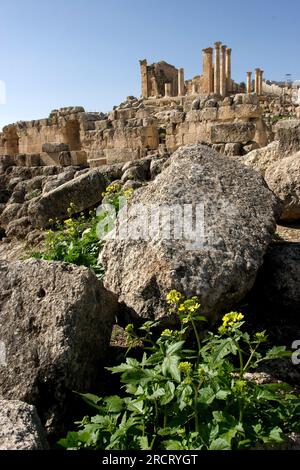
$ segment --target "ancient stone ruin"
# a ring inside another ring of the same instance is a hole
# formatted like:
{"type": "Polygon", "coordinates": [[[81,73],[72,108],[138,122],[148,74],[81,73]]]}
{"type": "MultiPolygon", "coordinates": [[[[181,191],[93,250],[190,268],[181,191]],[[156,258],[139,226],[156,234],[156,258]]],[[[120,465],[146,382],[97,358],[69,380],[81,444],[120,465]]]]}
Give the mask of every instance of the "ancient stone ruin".
{"type": "Polygon", "coordinates": [[[153,154],[163,155],[174,151],[182,145],[203,142],[212,145],[215,150],[228,155],[243,155],[272,141],[272,116],[287,115],[296,118],[296,106],[292,103],[290,90],[281,87],[282,95],[278,95],[277,87],[263,82],[263,70],[256,68],[253,80],[251,72],[247,72],[247,84],[238,84],[232,79],[231,62],[231,49],[216,41],[214,50],[210,47],[203,50],[203,74],[185,81],[183,68],[177,68],[163,61],[148,66],[146,60],[140,61],[141,73],[141,99],[130,96],[110,113],[87,112],[81,107],[70,107],[52,111],[48,118],[27,122],[22,121],[6,126],[0,136],[0,162],[3,168],[13,165],[21,166],[76,165],[93,167],[119,162],[134,160],[153,154]]]}

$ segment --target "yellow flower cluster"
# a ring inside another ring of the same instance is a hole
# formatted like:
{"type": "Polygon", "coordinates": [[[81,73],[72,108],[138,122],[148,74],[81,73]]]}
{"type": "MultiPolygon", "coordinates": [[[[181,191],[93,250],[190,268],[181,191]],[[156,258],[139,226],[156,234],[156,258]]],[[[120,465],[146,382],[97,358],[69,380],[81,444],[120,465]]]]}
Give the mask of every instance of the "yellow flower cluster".
{"type": "Polygon", "coordinates": [[[223,322],[221,326],[220,326],[218,330],[220,334],[224,334],[231,331],[235,326],[236,324],[244,319],[244,315],[241,313],[235,312],[231,312],[223,316],[222,320],[223,322]]]}
{"type": "Polygon", "coordinates": [[[172,290],[167,294],[166,299],[168,304],[171,305],[172,305],[176,304],[181,301],[183,297],[181,293],[175,290],[172,290]]]}
{"type": "Polygon", "coordinates": [[[122,185],[118,183],[115,183],[108,186],[107,185],[106,191],[102,193],[102,197],[109,196],[113,195],[121,191],[122,187],[122,185]]]}
{"type": "Polygon", "coordinates": [[[173,331],[169,329],[165,329],[161,334],[161,336],[168,336],[172,335],[173,331]]]}
{"type": "Polygon", "coordinates": [[[192,364],[189,362],[180,362],[179,364],[179,368],[180,372],[184,374],[185,375],[189,375],[190,372],[192,368],[192,364]]]}

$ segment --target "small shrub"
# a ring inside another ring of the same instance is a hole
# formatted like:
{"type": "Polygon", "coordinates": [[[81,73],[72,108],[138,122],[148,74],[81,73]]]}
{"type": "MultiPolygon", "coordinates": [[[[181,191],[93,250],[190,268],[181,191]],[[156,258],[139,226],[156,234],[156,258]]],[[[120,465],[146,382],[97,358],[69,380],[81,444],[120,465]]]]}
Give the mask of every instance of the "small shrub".
{"type": "MultiPolygon", "coordinates": [[[[99,254],[103,245],[103,240],[99,238],[97,231],[98,223],[105,218],[107,214],[105,210],[98,215],[96,210],[90,211],[87,215],[82,212],[78,216],[75,205],[71,204],[68,210],[69,218],[63,221],[50,221],[52,224],[52,229],[47,231],[45,241],[44,251],[31,253],[31,256],[40,259],[67,262],[88,267],[101,279],[103,276],[103,268],[98,263],[99,254]]],[[[123,190],[121,185],[113,184],[108,186],[106,191],[103,195],[103,203],[112,205],[117,215],[120,208],[120,201],[125,199],[131,197],[133,190],[123,190]]],[[[110,229],[107,226],[106,232],[110,229]]]]}
{"type": "MultiPolygon", "coordinates": [[[[178,291],[171,291],[167,298],[170,308],[178,313],[181,323],[180,331],[165,329],[155,342],[152,331],[156,323],[146,322],[141,328],[145,350],[141,361],[128,357],[125,363],[109,369],[113,374],[121,374],[123,392],[121,396],[100,397],[89,394],[82,395],[83,399],[98,412],[95,416],[82,418],[77,432],[71,432],[58,443],[67,449],[87,449],[126,450],[132,449],[207,450],[247,449],[262,445],[271,445],[283,442],[286,433],[299,430],[300,399],[293,394],[289,385],[282,383],[259,385],[245,375],[249,370],[254,369],[263,361],[275,359],[291,354],[283,347],[275,347],[262,354],[259,347],[268,340],[264,332],[259,332],[251,336],[244,330],[244,318],[241,313],[231,312],[225,315],[217,333],[208,332],[202,340],[199,334],[199,323],[205,320],[200,314],[200,304],[197,298],[185,299],[178,291]],[[196,350],[188,349],[185,338],[189,330],[194,331],[196,350]]],[[[133,326],[129,325],[125,330],[134,343],[142,338],[134,332],[133,326]]]]}

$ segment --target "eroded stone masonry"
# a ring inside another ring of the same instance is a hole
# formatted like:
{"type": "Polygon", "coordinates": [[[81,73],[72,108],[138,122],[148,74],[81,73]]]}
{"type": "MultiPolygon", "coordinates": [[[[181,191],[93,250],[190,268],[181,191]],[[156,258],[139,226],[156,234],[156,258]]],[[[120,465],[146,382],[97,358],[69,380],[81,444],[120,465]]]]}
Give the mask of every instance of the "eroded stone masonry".
{"type": "Polygon", "coordinates": [[[183,68],[177,68],[163,61],[148,66],[146,59],[140,61],[142,94],[140,99],[130,96],[110,113],[87,112],[81,107],[70,107],[52,111],[48,118],[26,122],[22,121],[6,126],[0,134],[0,162],[3,169],[13,165],[21,166],[76,165],[93,167],[113,163],[139,159],[150,154],[162,155],[172,152],[182,145],[191,143],[204,142],[211,145],[217,150],[228,155],[243,155],[256,148],[264,146],[273,140],[272,123],[283,117],[299,117],[299,109],[292,97],[292,89],[263,81],[263,71],[259,68],[246,74],[246,83],[237,84],[232,78],[231,63],[231,49],[217,41],[214,46],[203,49],[203,74],[185,81],[183,68]]]}

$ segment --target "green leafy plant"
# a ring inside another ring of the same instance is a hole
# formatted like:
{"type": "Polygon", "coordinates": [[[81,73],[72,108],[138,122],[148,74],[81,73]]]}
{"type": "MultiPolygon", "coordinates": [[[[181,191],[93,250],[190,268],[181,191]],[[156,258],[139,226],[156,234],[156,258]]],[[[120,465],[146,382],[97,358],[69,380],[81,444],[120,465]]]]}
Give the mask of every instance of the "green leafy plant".
{"type": "Polygon", "coordinates": [[[131,324],[125,330],[133,342],[140,341],[142,335],[145,348],[141,361],[128,356],[125,363],[109,369],[114,374],[120,374],[123,387],[122,396],[99,397],[89,394],[82,395],[83,399],[98,412],[95,416],[82,418],[77,432],[71,432],[58,443],[67,449],[91,449],[124,450],[132,449],[205,450],[245,449],[262,445],[271,445],[283,442],[287,433],[299,430],[300,399],[292,391],[289,385],[282,383],[259,385],[246,374],[264,361],[277,359],[291,354],[283,347],[273,347],[263,354],[259,351],[267,339],[265,332],[259,332],[251,336],[244,330],[244,318],[241,313],[231,312],[225,315],[217,333],[200,334],[199,323],[206,320],[199,314],[201,307],[197,297],[186,299],[178,291],[171,291],[166,298],[171,310],[179,315],[181,327],[178,331],[166,328],[155,341],[152,327],[157,327],[157,323],[147,321],[140,329],[140,335],[136,334],[131,324]],[[186,338],[189,332],[193,332],[196,348],[189,349],[186,338]]]}
{"type": "MultiPolygon", "coordinates": [[[[103,245],[103,240],[99,238],[97,227],[99,223],[106,218],[107,213],[104,209],[99,215],[95,209],[86,214],[82,212],[78,215],[75,205],[71,203],[68,212],[69,218],[63,221],[58,220],[54,221],[49,221],[52,225],[52,229],[46,232],[45,244],[44,249],[40,252],[30,253],[33,257],[46,260],[62,261],[85,266],[93,270],[99,278],[103,278],[103,268],[98,263],[99,254],[103,245]]],[[[120,201],[128,199],[132,194],[133,190],[123,190],[122,186],[117,184],[109,185],[103,195],[103,203],[108,204],[115,210],[116,215],[120,208],[120,201]]],[[[105,233],[109,232],[109,225],[105,229],[105,233]]]]}

